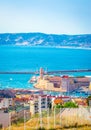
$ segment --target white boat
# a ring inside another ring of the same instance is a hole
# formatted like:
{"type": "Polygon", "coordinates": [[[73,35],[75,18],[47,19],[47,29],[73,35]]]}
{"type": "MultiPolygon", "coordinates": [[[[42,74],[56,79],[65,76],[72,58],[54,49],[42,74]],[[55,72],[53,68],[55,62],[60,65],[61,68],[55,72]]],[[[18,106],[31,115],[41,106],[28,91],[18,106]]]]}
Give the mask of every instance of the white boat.
{"type": "Polygon", "coordinates": [[[37,78],[38,77],[34,76],[27,82],[29,83],[33,83],[37,82],[37,78]]]}

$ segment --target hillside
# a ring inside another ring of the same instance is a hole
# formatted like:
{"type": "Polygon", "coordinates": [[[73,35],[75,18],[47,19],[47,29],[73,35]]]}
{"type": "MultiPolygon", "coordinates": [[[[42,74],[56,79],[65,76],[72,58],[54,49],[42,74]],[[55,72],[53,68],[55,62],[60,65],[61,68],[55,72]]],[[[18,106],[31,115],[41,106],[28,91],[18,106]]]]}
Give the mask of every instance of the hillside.
{"type": "Polygon", "coordinates": [[[0,34],[0,45],[23,45],[38,46],[62,46],[77,47],[86,47],[91,48],[91,34],[75,35],[58,35],[52,34],[36,33],[2,33],[4,34],[0,34]]]}

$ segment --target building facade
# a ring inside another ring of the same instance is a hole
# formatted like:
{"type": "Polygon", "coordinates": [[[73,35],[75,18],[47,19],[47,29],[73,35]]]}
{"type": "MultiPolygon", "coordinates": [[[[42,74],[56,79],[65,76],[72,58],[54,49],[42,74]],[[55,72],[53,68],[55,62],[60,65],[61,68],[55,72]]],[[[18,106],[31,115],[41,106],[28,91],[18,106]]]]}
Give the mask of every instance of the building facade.
{"type": "Polygon", "coordinates": [[[11,98],[0,98],[0,109],[5,109],[9,107],[10,106],[14,106],[14,100],[11,98]]]}
{"type": "Polygon", "coordinates": [[[30,111],[31,115],[42,112],[43,111],[47,110],[48,107],[49,109],[51,102],[51,97],[46,95],[39,95],[38,97],[38,95],[34,97],[30,100],[30,111]]]}

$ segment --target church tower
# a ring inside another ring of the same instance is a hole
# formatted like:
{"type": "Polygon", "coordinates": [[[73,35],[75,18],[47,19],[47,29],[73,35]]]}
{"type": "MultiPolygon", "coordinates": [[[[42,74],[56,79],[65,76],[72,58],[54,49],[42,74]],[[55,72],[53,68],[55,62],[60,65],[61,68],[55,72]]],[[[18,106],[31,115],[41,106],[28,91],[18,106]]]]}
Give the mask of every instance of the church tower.
{"type": "Polygon", "coordinates": [[[43,76],[44,72],[43,68],[40,68],[40,78],[43,79],[43,76]]]}

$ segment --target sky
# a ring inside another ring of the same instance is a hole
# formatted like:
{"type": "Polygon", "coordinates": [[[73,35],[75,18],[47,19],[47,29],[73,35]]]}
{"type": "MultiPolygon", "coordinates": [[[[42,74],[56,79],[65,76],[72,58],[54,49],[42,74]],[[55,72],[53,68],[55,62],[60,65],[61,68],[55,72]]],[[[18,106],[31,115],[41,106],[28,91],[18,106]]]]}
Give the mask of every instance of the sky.
{"type": "Polygon", "coordinates": [[[51,34],[91,34],[91,0],[0,0],[0,33],[10,33],[29,32],[39,32],[51,34]]]}

